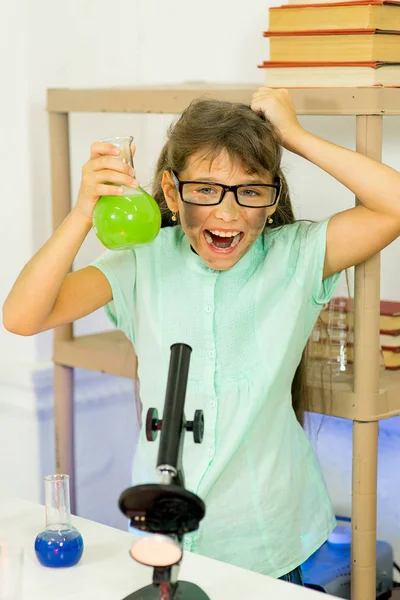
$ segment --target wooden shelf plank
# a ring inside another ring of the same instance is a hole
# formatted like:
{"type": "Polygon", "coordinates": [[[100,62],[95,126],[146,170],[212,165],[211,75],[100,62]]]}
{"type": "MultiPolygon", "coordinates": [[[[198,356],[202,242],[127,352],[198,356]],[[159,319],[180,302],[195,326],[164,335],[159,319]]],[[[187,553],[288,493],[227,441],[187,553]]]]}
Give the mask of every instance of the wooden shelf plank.
{"type": "MultiPolygon", "coordinates": [[[[197,84],[196,83],[166,86],[84,89],[48,89],[47,110],[55,113],[84,112],[137,113],[179,114],[194,99],[201,96],[249,104],[253,93],[260,84],[197,84]]],[[[290,89],[298,114],[311,115],[400,115],[400,88],[364,87],[353,88],[349,87],[337,88],[294,88],[290,89]]]]}
{"type": "Polygon", "coordinates": [[[379,393],[370,395],[363,403],[363,399],[357,398],[353,390],[353,381],[351,377],[341,381],[333,378],[331,391],[329,382],[325,383],[323,393],[321,383],[311,383],[311,405],[314,412],[353,420],[369,422],[400,415],[400,371],[391,371],[382,369],[380,376],[379,393]]]}
{"type": "Polygon", "coordinates": [[[56,340],[54,346],[54,354],[53,359],[56,364],[70,367],[86,369],[131,378],[137,378],[137,359],[131,343],[121,331],[111,331],[97,334],[76,337],[71,340],[56,340]]]}
{"type": "MultiPolygon", "coordinates": [[[[313,384],[311,398],[313,411],[352,420],[367,421],[374,421],[400,414],[400,371],[382,371],[380,379],[380,393],[370,397],[365,403],[356,402],[356,398],[352,388],[352,378],[342,381],[333,381],[331,394],[328,381],[325,385],[323,395],[321,391],[321,384],[313,384]]],[[[55,342],[54,359],[55,363],[71,367],[87,369],[130,378],[137,378],[137,361],[135,353],[131,344],[123,333],[119,331],[111,331],[98,334],[77,337],[71,340],[55,342]]]]}
{"type": "Polygon", "coordinates": [[[179,114],[194,99],[202,95],[219,99],[250,103],[253,93],[257,89],[257,85],[218,85],[214,86],[182,84],[173,86],[155,86],[100,89],[54,89],[48,90],[47,111],[52,112],[94,112],[179,114]]]}

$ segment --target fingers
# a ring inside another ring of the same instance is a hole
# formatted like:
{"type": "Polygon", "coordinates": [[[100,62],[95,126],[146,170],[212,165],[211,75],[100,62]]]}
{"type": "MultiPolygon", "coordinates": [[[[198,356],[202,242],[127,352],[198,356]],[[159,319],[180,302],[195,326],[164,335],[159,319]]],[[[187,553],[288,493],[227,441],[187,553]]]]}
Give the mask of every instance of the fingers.
{"type": "Polygon", "coordinates": [[[95,171],[94,176],[94,181],[97,183],[113,183],[120,186],[123,185],[129,187],[138,187],[138,182],[133,175],[126,174],[109,169],[105,169],[100,171],[95,171]]]}
{"type": "Polygon", "coordinates": [[[270,117],[272,113],[270,111],[283,110],[281,109],[292,111],[294,110],[293,101],[288,90],[285,88],[275,88],[261,87],[253,94],[251,105],[252,110],[257,111],[261,110],[265,112],[269,111],[268,117],[270,117]]]}
{"type": "MultiPolygon", "coordinates": [[[[104,142],[95,142],[91,147],[90,158],[82,168],[82,187],[90,197],[97,197],[103,195],[117,195],[125,193],[124,187],[129,187],[134,188],[139,187],[139,183],[136,178],[135,171],[131,165],[118,158],[120,153],[120,149],[112,144],[104,142]]],[[[136,148],[134,144],[130,147],[133,155],[136,148]]]]}
{"type": "Polygon", "coordinates": [[[108,156],[100,156],[90,160],[82,167],[82,178],[85,179],[89,177],[92,178],[95,174],[97,179],[97,173],[107,172],[108,178],[103,181],[109,181],[134,186],[134,182],[136,181],[134,169],[129,165],[118,159],[108,156]],[[132,183],[126,184],[127,177],[132,183]]]}
{"type": "Polygon", "coordinates": [[[90,159],[94,159],[100,156],[106,155],[117,156],[120,154],[120,149],[114,145],[109,143],[103,142],[96,142],[92,144],[90,152],[90,159]]]}
{"type": "Polygon", "coordinates": [[[256,98],[260,98],[265,97],[269,95],[289,95],[288,89],[284,88],[272,88],[264,86],[258,89],[254,94],[255,99],[256,98]]]}
{"type": "MultiPolygon", "coordinates": [[[[90,158],[93,159],[105,155],[118,156],[120,153],[120,149],[116,146],[112,144],[104,142],[96,142],[92,144],[90,152],[90,158]]],[[[133,157],[136,150],[136,146],[133,142],[131,145],[131,153],[133,157]]]]}
{"type": "Polygon", "coordinates": [[[85,165],[89,165],[91,170],[98,171],[108,169],[122,173],[134,175],[134,171],[132,167],[128,164],[120,160],[107,155],[105,156],[101,156],[91,160],[85,165]]]}
{"type": "Polygon", "coordinates": [[[108,184],[100,183],[94,186],[92,190],[92,195],[95,199],[101,196],[118,196],[124,194],[125,192],[124,188],[119,186],[113,186],[108,184]]]}

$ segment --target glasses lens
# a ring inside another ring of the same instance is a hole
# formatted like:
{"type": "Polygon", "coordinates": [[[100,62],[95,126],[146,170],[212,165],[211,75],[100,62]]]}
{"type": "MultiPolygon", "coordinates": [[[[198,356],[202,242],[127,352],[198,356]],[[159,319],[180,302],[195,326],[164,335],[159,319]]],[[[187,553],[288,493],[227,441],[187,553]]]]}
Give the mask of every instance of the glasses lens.
{"type": "Polygon", "coordinates": [[[182,190],[182,199],[187,202],[200,205],[208,205],[217,204],[220,200],[223,188],[215,184],[197,183],[184,183],[182,190]]]}
{"type": "Polygon", "coordinates": [[[238,188],[237,193],[239,204],[252,207],[260,207],[273,205],[275,201],[277,190],[272,187],[259,185],[257,186],[242,186],[238,188]]]}

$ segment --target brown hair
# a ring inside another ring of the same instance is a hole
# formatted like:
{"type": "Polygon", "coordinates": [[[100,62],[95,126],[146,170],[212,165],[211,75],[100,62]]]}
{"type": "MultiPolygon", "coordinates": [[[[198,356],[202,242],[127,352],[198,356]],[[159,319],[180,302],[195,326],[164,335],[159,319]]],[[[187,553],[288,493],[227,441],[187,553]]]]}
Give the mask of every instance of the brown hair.
{"type": "MultiPolygon", "coordinates": [[[[164,170],[179,172],[184,170],[191,155],[201,152],[203,157],[211,162],[223,151],[227,152],[232,164],[239,164],[248,174],[262,174],[269,171],[273,179],[280,177],[282,182],[280,199],[273,217],[273,223],[267,227],[278,227],[295,221],[286,180],[281,170],[282,149],[278,132],[262,112],[254,112],[248,105],[207,99],[197,99],[190,104],[175,123],[169,127],[167,140],[159,157],[153,182],[153,195],[160,207],[162,215],[162,226],[171,226],[175,224],[166,203],[161,185],[164,170]]],[[[292,385],[292,397],[293,407],[299,422],[303,425],[304,413],[308,404],[308,387],[306,383],[306,349],[295,374],[292,385]]]]}

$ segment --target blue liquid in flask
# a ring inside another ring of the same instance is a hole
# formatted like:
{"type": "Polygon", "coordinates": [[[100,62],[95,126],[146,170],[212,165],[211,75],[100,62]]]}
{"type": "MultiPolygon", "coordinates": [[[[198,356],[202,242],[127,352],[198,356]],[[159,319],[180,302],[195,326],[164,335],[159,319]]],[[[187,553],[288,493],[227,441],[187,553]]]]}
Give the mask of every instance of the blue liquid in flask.
{"type": "Polygon", "coordinates": [[[43,566],[57,568],[70,567],[78,563],[83,554],[84,546],[81,534],[71,523],[69,484],[69,475],[65,474],[48,475],[44,478],[45,488],[45,502],[46,528],[38,534],[35,540],[34,547],[37,559],[43,566]]]}
{"type": "Polygon", "coordinates": [[[84,546],[82,537],[78,530],[74,528],[68,529],[46,529],[37,536],[35,542],[35,552],[39,561],[43,566],[56,568],[73,566],[78,563],[83,553],[84,546]]]}

